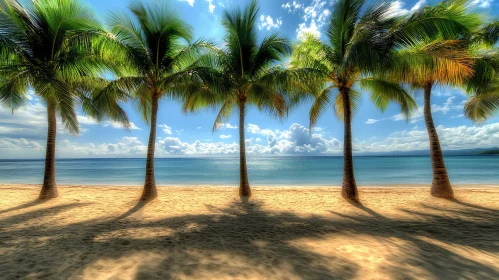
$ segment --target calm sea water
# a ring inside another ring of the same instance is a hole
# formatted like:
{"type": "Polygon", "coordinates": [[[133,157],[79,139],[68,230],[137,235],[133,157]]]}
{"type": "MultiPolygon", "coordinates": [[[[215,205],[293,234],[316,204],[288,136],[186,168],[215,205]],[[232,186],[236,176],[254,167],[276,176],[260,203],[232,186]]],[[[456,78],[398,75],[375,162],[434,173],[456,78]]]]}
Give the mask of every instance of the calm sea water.
{"type": "MultiPolygon", "coordinates": [[[[268,157],[249,159],[248,165],[250,184],[255,185],[341,185],[343,157],[268,157]]],[[[139,185],[143,183],[145,164],[145,159],[62,159],[57,161],[57,178],[58,184],[78,185],[82,184],[101,185],[109,184],[132,185],[139,185]]],[[[156,182],[160,185],[238,185],[239,167],[238,158],[165,158],[156,160],[156,182]]],[[[354,157],[357,184],[362,185],[409,184],[427,184],[431,182],[431,168],[429,157],[354,157]]],[[[445,159],[451,181],[455,184],[499,184],[499,156],[447,156],[445,159]]],[[[0,183],[24,183],[37,184],[42,183],[44,160],[0,160],[0,183]]]]}

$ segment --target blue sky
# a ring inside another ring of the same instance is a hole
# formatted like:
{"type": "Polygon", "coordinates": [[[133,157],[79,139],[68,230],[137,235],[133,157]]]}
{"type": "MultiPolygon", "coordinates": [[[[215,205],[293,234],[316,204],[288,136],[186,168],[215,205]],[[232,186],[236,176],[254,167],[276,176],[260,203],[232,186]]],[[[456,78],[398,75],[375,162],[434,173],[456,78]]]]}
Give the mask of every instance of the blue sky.
{"type": "MultiPolygon", "coordinates": [[[[310,104],[304,104],[292,111],[286,120],[278,121],[252,108],[248,111],[246,137],[248,153],[252,155],[285,154],[315,155],[320,154],[340,155],[342,149],[343,125],[336,119],[332,110],[322,116],[311,135],[308,130],[308,115],[310,104]]],[[[161,99],[158,120],[157,157],[184,156],[197,156],[237,154],[238,144],[237,115],[233,116],[226,125],[215,133],[211,131],[217,112],[208,110],[188,115],[182,114],[179,104],[161,99]]],[[[81,132],[78,136],[70,135],[59,125],[57,158],[78,157],[144,157],[149,133],[149,128],[129,103],[125,106],[134,127],[128,131],[109,121],[99,124],[83,115],[79,116],[81,132]]],[[[397,106],[391,106],[383,113],[377,111],[364,94],[364,99],[353,120],[354,147],[356,151],[371,152],[418,150],[428,148],[426,131],[422,119],[422,108],[418,108],[409,121],[400,118],[397,106]]],[[[463,90],[447,87],[435,88],[432,101],[435,121],[441,137],[441,143],[444,149],[455,149],[499,146],[499,117],[478,126],[463,117],[463,103],[467,98],[463,90]]],[[[43,158],[46,133],[46,114],[45,105],[31,93],[29,105],[13,113],[8,109],[0,107],[0,158],[43,158]]],[[[283,1],[260,1],[259,27],[262,37],[269,32],[276,31],[293,41],[299,40],[301,33],[311,32],[320,37],[329,15],[334,8],[334,1],[315,0],[283,1]]],[[[250,1],[242,0],[171,0],[172,7],[194,28],[194,38],[211,39],[219,44],[223,42],[224,30],[219,22],[223,9],[245,5],[250,1]]],[[[87,0],[104,23],[108,11],[125,10],[128,2],[123,0],[87,0]]],[[[489,18],[497,18],[499,13],[499,0],[474,0],[475,9],[489,18]]],[[[405,14],[421,6],[426,0],[418,1],[393,1],[393,10],[405,14]]],[[[417,104],[422,107],[422,96],[416,95],[417,104]]]]}

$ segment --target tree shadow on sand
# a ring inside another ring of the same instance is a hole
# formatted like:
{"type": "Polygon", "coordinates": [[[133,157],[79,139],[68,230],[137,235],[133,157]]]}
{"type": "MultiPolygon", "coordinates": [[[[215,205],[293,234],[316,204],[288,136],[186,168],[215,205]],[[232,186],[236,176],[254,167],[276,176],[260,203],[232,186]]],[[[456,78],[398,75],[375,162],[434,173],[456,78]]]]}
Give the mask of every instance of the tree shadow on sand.
{"type": "Polygon", "coordinates": [[[364,264],[354,262],[339,252],[333,255],[324,256],[291,243],[304,238],[318,240],[341,235],[351,238],[353,245],[358,235],[368,235],[390,244],[395,238],[411,245],[409,251],[402,247],[403,259],[398,254],[385,265],[385,272],[393,278],[442,278],[455,279],[464,277],[490,279],[499,277],[498,269],[438,245],[437,242],[494,255],[499,254],[499,243],[495,234],[499,231],[499,211],[475,208],[464,205],[458,209],[427,205],[433,214],[406,211],[413,219],[393,219],[387,218],[364,206],[359,206],[367,215],[348,215],[334,212],[330,215],[301,217],[289,212],[266,211],[259,202],[237,202],[224,209],[206,204],[210,214],[181,216],[158,220],[139,220],[132,217],[138,210],[147,211],[147,207],[137,205],[119,217],[110,217],[62,226],[34,226],[17,229],[15,225],[80,206],[76,204],[61,205],[32,211],[0,220],[0,239],[3,247],[8,248],[0,256],[0,267],[5,268],[3,274],[6,279],[50,277],[56,279],[70,279],[84,276],[88,267],[101,260],[115,261],[117,266],[122,266],[119,259],[143,252],[155,260],[138,264],[134,279],[175,279],[181,277],[207,277],[215,275],[244,278],[255,272],[270,279],[282,278],[315,279],[352,278],[358,274],[364,264]],[[48,238],[49,242],[24,242],[48,238]],[[454,230],[464,226],[468,228],[466,232],[454,230]],[[144,236],[142,229],[155,234],[144,236]],[[423,270],[415,273],[412,267],[417,267],[423,270]]]}
{"type": "Polygon", "coordinates": [[[47,202],[47,200],[37,199],[36,200],[29,202],[13,207],[3,210],[0,211],[0,215],[6,213],[13,211],[21,210],[23,209],[32,207],[47,202]]]}

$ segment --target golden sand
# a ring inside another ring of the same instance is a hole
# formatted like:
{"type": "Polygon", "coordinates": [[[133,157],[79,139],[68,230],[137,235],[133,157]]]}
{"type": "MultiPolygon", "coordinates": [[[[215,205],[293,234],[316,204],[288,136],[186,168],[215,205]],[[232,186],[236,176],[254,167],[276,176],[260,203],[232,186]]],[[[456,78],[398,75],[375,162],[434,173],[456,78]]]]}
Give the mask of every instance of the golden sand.
{"type": "Polygon", "coordinates": [[[246,204],[237,199],[237,189],[224,187],[159,187],[159,199],[147,204],[136,204],[142,188],[135,187],[59,187],[60,198],[42,203],[36,202],[39,186],[17,185],[0,185],[0,279],[331,279],[335,278],[362,279],[499,279],[499,188],[457,188],[455,202],[431,197],[428,188],[359,188],[363,205],[353,205],[341,199],[338,188],[310,187],[271,188],[267,187],[253,188],[254,197],[246,204]]]}

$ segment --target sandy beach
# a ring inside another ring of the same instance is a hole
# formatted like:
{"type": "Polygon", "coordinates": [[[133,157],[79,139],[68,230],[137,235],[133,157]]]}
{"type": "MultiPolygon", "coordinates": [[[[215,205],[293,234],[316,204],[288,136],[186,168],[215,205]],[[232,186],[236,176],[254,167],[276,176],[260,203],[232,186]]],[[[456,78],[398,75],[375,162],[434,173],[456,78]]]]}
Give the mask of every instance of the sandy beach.
{"type": "Polygon", "coordinates": [[[102,187],[82,186],[59,186],[60,198],[41,203],[36,201],[40,186],[26,185],[0,185],[0,279],[333,279],[499,279],[499,188],[484,186],[461,186],[455,189],[456,201],[449,201],[430,197],[428,188],[391,186],[383,188],[360,187],[361,205],[352,205],[340,198],[339,188],[313,187],[289,187],[283,188],[253,187],[254,197],[246,204],[239,200],[236,188],[220,187],[159,187],[159,199],[147,204],[136,203],[142,188],[111,186],[102,187]]]}

